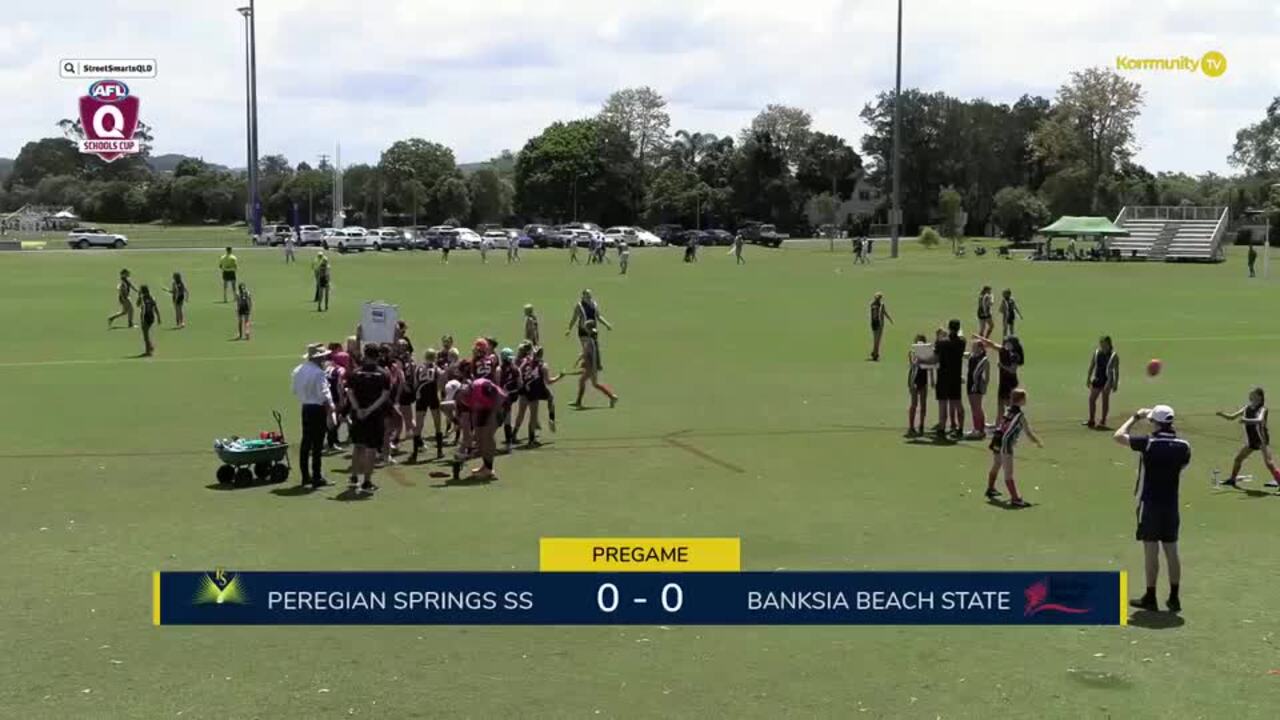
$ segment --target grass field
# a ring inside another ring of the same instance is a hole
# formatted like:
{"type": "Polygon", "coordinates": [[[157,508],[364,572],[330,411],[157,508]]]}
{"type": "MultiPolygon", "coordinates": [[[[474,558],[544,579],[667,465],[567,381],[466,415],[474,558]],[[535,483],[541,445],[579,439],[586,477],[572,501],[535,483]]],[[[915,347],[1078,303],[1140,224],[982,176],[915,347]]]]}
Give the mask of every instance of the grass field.
{"type": "Polygon", "coordinates": [[[313,312],[307,262],[285,267],[278,251],[242,251],[241,268],[257,300],[254,339],[238,344],[210,253],[13,253],[0,257],[0,320],[14,343],[0,367],[7,413],[0,423],[0,536],[2,540],[0,718],[622,717],[1119,718],[1269,718],[1280,701],[1280,639],[1274,607],[1278,497],[1210,489],[1209,470],[1228,465],[1241,433],[1211,413],[1240,405],[1250,384],[1273,385],[1279,341],[1276,286],[1243,279],[1243,265],[1036,264],[910,249],[903,259],[854,268],[848,254],[800,246],[773,252],[750,247],[743,268],[716,250],[691,267],[673,250],[638,250],[627,278],[608,268],[569,267],[559,251],[530,252],[516,268],[462,253],[447,267],[432,253],[337,257],[332,312],[313,312]],[[158,628],[150,626],[150,572],[159,569],[536,569],[539,536],[741,536],[745,569],[1124,569],[1141,578],[1140,549],[1132,538],[1134,458],[1104,435],[1081,428],[1086,363],[1100,333],[1114,335],[1125,375],[1115,415],[1160,401],[1174,404],[1196,456],[1183,481],[1184,625],[1164,629],[1126,628],[158,628]],[[482,487],[443,487],[420,467],[382,475],[382,491],[369,502],[334,502],[338,488],[305,495],[213,490],[212,438],[267,428],[272,408],[285,409],[292,435],[299,431],[287,377],[307,342],[345,338],[364,299],[397,302],[420,348],[446,333],[516,340],[525,301],[540,307],[552,364],[568,365],[576,343],[558,332],[584,286],[592,287],[616,330],[605,337],[606,378],[623,396],[615,410],[565,411],[548,447],[499,459],[500,482],[482,487]],[[1035,507],[1011,513],[981,500],[988,455],[978,442],[949,447],[904,442],[906,350],[912,336],[959,316],[969,330],[977,288],[1013,286],[1026,314],[1028,413],[1047,445],[1020,449],[1020,484],[1035,507]],[[181,270],[194,293],[186,331],[159,330],[157,357],[143,360],[137,331],[105,329],[120,266],[156,287],[181,270]],[[893,316],[884,363],[867,363],[866,301],[884,290],[893,316]],[[1152,381],[1139,370],[1151,356],[1165,359],[1165,373],[1152,381]]]}

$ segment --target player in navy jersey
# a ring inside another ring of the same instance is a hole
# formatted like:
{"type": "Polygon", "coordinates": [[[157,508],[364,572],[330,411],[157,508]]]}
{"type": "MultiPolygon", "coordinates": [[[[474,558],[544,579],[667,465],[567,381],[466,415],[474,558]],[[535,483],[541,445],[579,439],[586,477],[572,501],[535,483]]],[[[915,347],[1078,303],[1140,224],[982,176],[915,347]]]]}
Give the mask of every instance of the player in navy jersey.
{"type": "Polygon", "coordinates": [[[158,306],[150,292],[149,287],[144,284],[139,287],[138,296],[140,315],[140,324],[144,341],[144,356],[151,356],[154,352],[154,344],[152,340],[151,330],[154,325],[161,322],[158,306]]]}
{"type": "Polygon", "coordinates": [[[1255,452],[1261,452],[1265,465],[1273,478],[1266,483],[1266,487],[1280,487],[1280,473],[1277,469],[1269,447],[1268,413],[1265,403],[1265,390],[1256,386],[1250,393],[1246,405],[1232,413],[1219,412],[1219,416],[1228,420],[1238,420],[1244,427],[1245,432],[1244,445],[1239,451],[1234,459],[1230,477],[1220,484],[1237,488],[1239,473],[1244,461],[1255,452]]]}
{"type": "Polygon", "coordinates": [[[435,349],[428,349],[423,356],[422,362],[416,364],[416,374],[414,407],[415,411],[414,427],[416,431],[413,443],[413,449],[409,462],[415,463],[424,444],[423,433],[426,417],[429,412],[432,418],[437,459],[443,457],[443,435],[441,425],[440,394],[441,379],[447,367],[447,359],[443,364],[441,356],[435,349]]]}
{"type": "Polygon", "coordinates": [[[893,320],[888,311],[881,292],[876,292],[869,306],[870,325],[873,336],[873,349],[871,355],[871,361],[878,361],[880,356],[880,350],[885,320],[892,324],[893,320]]]}
{"type": "Polygon", "coordinates": [[[1003,325],[1002,336],[1007,337],[1016,334],[1015,323],[1023,317],[1018,304],[1014,298],[1010,289],[1005,289],[1002,293],[1002,300],[1000,306],[1002,317],[1003,325]]]}
{"type": "Polygon", "coordinates": [[[1086,385],[1089,389],[1089,399],[1088,403],[1089,413],[1088,420],[1083,424],[1090,428],[1106,428],[1111,393],[1118,392],[1120,375],[1119,370],[1119,357],[1115,350],[1110,336],[1105,336],[1100,339],[1099,344],[1092,354],[1086,377],[1086,385]],[[1097,416],[1097,403],[1101,398],[1101,416],[1097,416]]]}
{"type": "Polygon", "coordinates": [[[175,326],[180,329],[185,328],[185,305],[189,297],[189,293],[182,276],[180,272],[174,272],[172,276],[172,286],[163,289],[170,294],[174,308],[175,314],[175,326]]]}
{"type": "Polygon", "coordinates": [[[989,446],[992,452],[992,465],[989,471],[987,489],[985,495],[989,500],[1000,496],[1000,492],[994,486],[1002,469],[1006,486],[1010,496],[1009,505],[1015,508],[1022,508],[1030,506],[1019,494],[1014,477],[1014,454],[1017,443],[1024,433],[1038,447],[1044,446],[1028,423],[1024,410],[1027,398],[1026,390],[1018,388],[1011,393],[1010,404],[999,421],[989,446]]]}
{"type": "Polygon", "coordinates": [[[971,345],[971,349],[967,359],[966,378],[966,389],[969,400],[973,429],[968,438],[972,439],[982,439],[985,435],[985,424],[984,399],[988,388],[990,375],[990,360],[987,354],[985,345],[976,340],[971,345]]]}

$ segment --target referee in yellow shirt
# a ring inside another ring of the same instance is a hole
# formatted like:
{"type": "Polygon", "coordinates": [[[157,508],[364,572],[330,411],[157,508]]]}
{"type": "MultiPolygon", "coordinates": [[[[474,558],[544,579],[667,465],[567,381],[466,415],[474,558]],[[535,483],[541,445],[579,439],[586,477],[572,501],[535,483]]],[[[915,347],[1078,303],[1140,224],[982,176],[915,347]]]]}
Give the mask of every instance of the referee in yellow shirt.
{"type": "Polygon", "coordinates": [[[227,303],[227,293],[229,287],[234,294],[236,292],[237,280],[238,260],[232,251],[232,247],[226,247],[224,255],[219,259],[218,266],[221,272],[222,280],[223,304],[227,303]]]}

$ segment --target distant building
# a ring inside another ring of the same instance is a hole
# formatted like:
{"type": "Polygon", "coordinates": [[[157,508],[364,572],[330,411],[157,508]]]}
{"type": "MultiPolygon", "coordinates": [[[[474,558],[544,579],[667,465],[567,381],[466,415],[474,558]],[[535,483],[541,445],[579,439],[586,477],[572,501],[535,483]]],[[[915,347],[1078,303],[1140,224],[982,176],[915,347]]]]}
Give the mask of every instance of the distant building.
{"type": "Polygon", "coordinates": [[[35,233],[70,229],[79,224],[80,218],[71,207],[26,205],[17,210],[0,217],[0,230],[6,232],[35,233]]]}
{"type": "MultiPolygon", "coordinates": [[[[850,214],[855,220],[862,216],[874,216],[882,203],[882,196],[878,189],[865,178],[859,178],[850,196],[842,201],[835,212],[835,225],[843,227],[850,214]]],[[[811,205],[807,210],[808,221],[812,226],[817,227],[829,222],[830,218],[820,216],[819,212],[811,205]]]]}

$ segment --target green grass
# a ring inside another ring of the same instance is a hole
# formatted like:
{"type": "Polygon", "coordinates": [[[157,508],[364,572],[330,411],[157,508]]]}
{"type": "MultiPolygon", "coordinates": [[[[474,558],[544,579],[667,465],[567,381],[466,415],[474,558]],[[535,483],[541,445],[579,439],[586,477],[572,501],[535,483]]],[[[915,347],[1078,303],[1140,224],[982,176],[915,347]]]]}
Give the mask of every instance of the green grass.
{"type": "Polygon", "coordinates": [[[283,266],[278,250],[239,253],[257,308],[254,340],[237,344],[210,253],[12,253],[0,258],[0,322],[12,339],[0,371],[7,411],[0,423],[0,574],[1,716],[18,718],[620,717],[1125,718],[1272,718],[1280,695],[1276,626],[1275,527],[1280,500],[1209,489],[1208,472],[1229,462],[1240,432],[1211,413],[1239,405],[1251,383],[1270,383],[1280,339],[1274,320],[1277,289],[1245,280],[1238,255],[1225,265],[1039,264],[910,249],[902,260],[854,268],[848,255],[806,245],[774,252],[748,247],[749,264],[738,268],[717,248],[689,267],[674,250],[637,250],[630,277],[606,268],[569,267],[560,252],[529,253],[518,268],[459,252],[447,268],[432,254],[371,254],[334,260],[334,310],[313,313],[307,265],[283,266]],[[1185,626],[1174,628],[366,628],[152,628],[149,575],[156,569],[536,569],[539,536],[742,536],[744,569],[1125,569],[1140,579],[1140,552],[1131,535],[1134,458],[1103,435],[1080,428],[1088,353],[1101,333],[1114,335],[1125,373],[1117,414],[1160,401],[1173,403],[1196,452],[1184,483],[1185,626]],[[306,343],[349,335],[363,299],[398,302],[420,348],[446,333],[516,339],[525,301],[541,308],[552,364],[568,365],[575,343],[559,332],[581,287],[593,287],[616,331],[606,336],[607,378],[623,396],[617,409],[564,414],[554,445],[498,461],[502,481],[487,487],[439,488],[423,469],[406,469],[369,503],[334,503],[337,490],[284,498],[264,489],[213,491],[212,438],[267,428],[271,408],[285,409],[290,433],[299,432],[287,379],[306,343]],[[903,442],[905,356],[910,337],[958,316],[970,325],[976,291],[982,283],[1015,288],[1026,313],[1028,412],[1048,447],[1020,449],[1020,482],[1035,508],[1007,513],[980,500],[988,454],[977,443],[945,448],[903,442]],[[180,269],[194,292],[186,331],[159,330],[157,358],[140,361],[137,332],[104,329],[121,265],[154,288],[180,269]],[[885,362],[867,363],[866,301],[884,290],[893,316],[885,362]],[[1165,373],[1153,381],[1139,371],[1151,356],[1165,359],[1165,373]],[[688,430],[680,439],[719,463],[663,442],[664,434],[688,430]]]}

